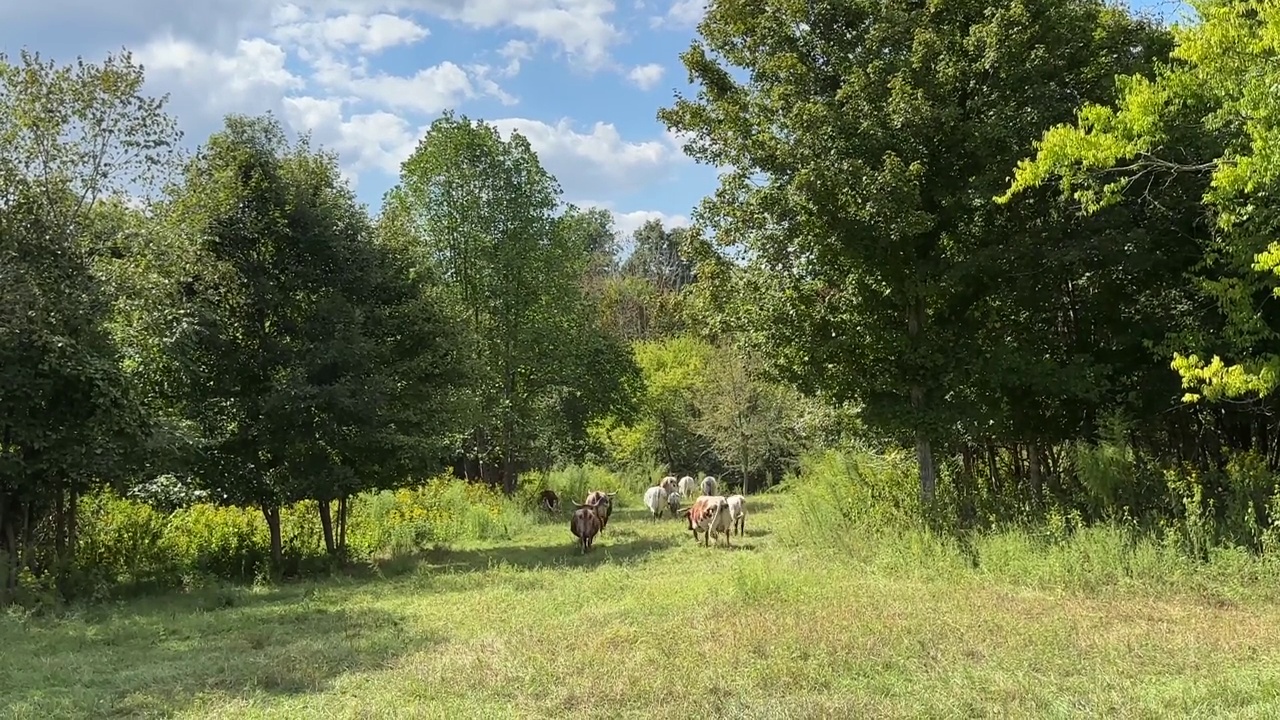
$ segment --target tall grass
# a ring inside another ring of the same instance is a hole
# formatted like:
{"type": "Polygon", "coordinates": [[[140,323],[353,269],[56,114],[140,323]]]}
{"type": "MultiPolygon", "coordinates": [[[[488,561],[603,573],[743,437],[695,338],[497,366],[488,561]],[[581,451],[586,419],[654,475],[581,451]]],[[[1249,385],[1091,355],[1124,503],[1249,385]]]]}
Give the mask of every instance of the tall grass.
{"type": "MultiPolygon", "coordinates": [[[[1255,553],[1240,545],[1228,543],[1188,545],[1187,535],[1196,531],[1172,520],[1155,529],[1118,516],[1086,524],[1079,512],[1051,504],[1033,519],[993,525],[984,529],[960,530],[953,524],[930,522],[919,498],[917,469],[913,457],[904,452],[855,450],[818,452],[802,459],[800,470],[779,487],[790,497],[778,512],[779,541],[805,551],[841,558],[866,572],[925,580],[949,579],[958,582],[997,582],[1025,588],[1109,592],[1191,593],[1217,598],[1280,597],[1280,562],[1275,553],[1255,553]]],[[[954,494],[947,490],[951,479],[944,474],[941,480],[936,515],[954,514],[954,494]]],[[[1190,514],[1191,523],[1205,523],[1204,517],[1190,514]]]]}
{"type": "Polygon", "coordinates": [[[564,505],[571,507],[570,503],[582,502],[591,491],[599,490],[618,493],[614,501],[614,507],[638,506],[645,489],[659,481],[665,473],[661,466],[636,466],[617,473],[603,466],[592,464],[587,464],[580,466],[573,466],[546,472],[532,472],[523,476],[521,487],[517,495],[521,507],[530,511],[536,507],[539,494],[544,490],[550,489],[557,493],[564,505]]]}

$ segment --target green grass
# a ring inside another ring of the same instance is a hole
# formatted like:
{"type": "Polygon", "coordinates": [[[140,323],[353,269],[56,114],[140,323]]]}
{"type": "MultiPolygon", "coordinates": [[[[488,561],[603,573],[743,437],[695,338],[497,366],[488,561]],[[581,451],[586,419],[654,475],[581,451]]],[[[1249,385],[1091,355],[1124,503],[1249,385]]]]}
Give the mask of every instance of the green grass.
{"type": "Polygon", "coordinates": [[[675,520],[652,523],[639,508],[620,509],[587,557],[577,554],[565,521],[536,525],[506,545],[469,545],[385,563],[368,574],[267,588],[218,587],[40,618],[12,613],[0,622],[0,718],[126,717],[709,718],[1016,717],[1275,717],[1280,706],[1280,608],[1262,599],[1227,602],[1194,593],[1158,593],[1122,588],[1066,589],[1041,582],[1019,585],[1009,575],[939,568],[939,574],[797,550],[780,542],[786,497],[760,497],[735,550],[697,545],[675,520]]]}

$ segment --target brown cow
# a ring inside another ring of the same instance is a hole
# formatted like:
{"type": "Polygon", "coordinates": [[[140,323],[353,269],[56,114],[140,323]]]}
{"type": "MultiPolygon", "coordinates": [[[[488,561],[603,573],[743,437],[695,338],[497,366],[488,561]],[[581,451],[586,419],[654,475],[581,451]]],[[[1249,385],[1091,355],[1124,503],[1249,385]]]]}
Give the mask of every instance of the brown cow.
{"type": "Polygon", "coordinates": [[[700,529],[704,534],[704,547],[709,545],[709,540],[713,534],[717,535],[724,534],[727,546],[731,548],[730,533],[732,526],[732,519],[727,500],[724,496],[712,495],[705,495],[698,498],[691,507],[680,512],[686,517],[696,543],[700,529]]]}
{"type": "Polygon", "coordinates": [[[575,503],[575,509],[571,517],[570,526],[571,531],[578,540],[584,554],[588,551],[601,528],[601,522],[595,506],[575,503]]]}
{"type": "Polygon", "coordinates": [[[600,519],[600,531],[602,532],[607,525],[610,514],[611,515],[613,499],[617,493],[607,493],[597,490],[589,493],[582,506],[593,506],[600,519]]]}
{"type": "Polygon", "coordinates": [[[549,512],[555,512],[560,510],[560,501],[558,495],[550,489],[541,491],[539,498],[539,506],[543,509],[549,512]]]}

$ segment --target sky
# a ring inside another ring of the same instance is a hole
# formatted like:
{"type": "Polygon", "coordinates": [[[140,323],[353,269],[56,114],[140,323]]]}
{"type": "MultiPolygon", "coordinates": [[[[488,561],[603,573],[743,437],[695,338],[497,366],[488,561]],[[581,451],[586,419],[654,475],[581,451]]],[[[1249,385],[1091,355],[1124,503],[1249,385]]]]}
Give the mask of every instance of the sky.
{"type": "MultiPolygon", "coordinates": [[[[491,122],[504,134],[517,130],[529,140],[545,166],[560,181],[566,202],[609,209],[623,237],[650,218],[670,226],[687,224],[693,207],[716,187],[716,169],[694,163],[656,117],[656,110],[673,102],[676,91],[694,93],[677,55],[689,46],[703,12],[703,0],[227,0],[196,2],[175,0],[0,0],[0,50],[13,55],[24,46],[64,65],[79,56],[93,62],[125,46],[146,67],[147,93],[170,93],[169,112],[179,119],[187,146],[194,147],[219,128],[226,112],[273,112],[293,131],[311,131],[314,141],[339,153],[344,173],[375,214],[384,192],[396,183],[401,162],[409,156],[430,123],[444,109],[491,122]]],[[[1131,0],[1136,5],[1168,4],[1171,0],[1131,0]]]]}

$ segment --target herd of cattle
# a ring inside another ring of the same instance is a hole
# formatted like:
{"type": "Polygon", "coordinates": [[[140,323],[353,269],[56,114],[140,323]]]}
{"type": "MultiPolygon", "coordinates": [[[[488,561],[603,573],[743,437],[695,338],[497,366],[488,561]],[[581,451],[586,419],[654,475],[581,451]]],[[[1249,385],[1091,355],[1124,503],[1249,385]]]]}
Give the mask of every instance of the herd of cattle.
{"type": "MultiPolygon", "coordinates": [[[[709,475],[698,484],[690,475],[677,480],[674,476],[667,476],[657,485],[648,488],[644,495],[644,503],[657,521],[668,511],[672,518],[684,517],[696,543],[702,533],[704,546],[708,546],[712,536],[724,535],[726,545],[731,547],[730,536],[733,531],[741,536],[745,529],[746,507],[745,496],[737,494],[726,497],[716,494],[717,480],[709,475]],[[691,498],[698,488],[702,492],[689,507],[681,509],[681,503],[685,497],[691,498]]],[[[584,553],[590,549],[596,536],[607,527],[616,494],[596,490],[590,492],[583,503],[574,503],[574,511],[570,519],[570,529],[584,553]]],[[[560,511],[559,496],[553,490],[543,490],[540,497],[540,504],[543,509],[552,512],[560,511]]]]}

